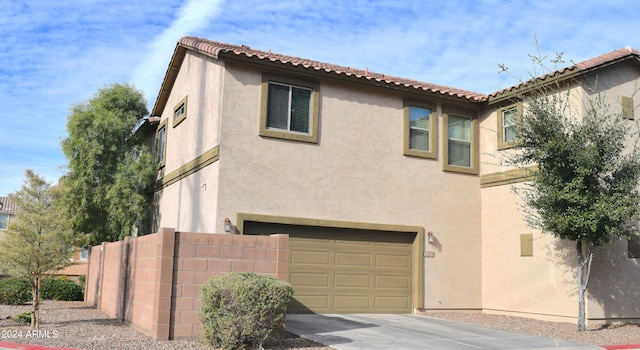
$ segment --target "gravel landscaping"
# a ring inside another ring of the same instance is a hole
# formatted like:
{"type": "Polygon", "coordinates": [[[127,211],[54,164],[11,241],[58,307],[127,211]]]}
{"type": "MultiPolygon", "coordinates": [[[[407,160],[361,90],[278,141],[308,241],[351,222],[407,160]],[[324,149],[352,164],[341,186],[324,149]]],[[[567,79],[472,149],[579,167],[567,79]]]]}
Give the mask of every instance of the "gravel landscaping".
{"type": "MultiPolygon", "coordinates": [[[[31,305],[19,306],[0,305],[0,342],[7,342],[42,345],[56,347],[65,347],[92,350],[112,349],[143,350],[161,349],[190,350],[211,350],[212,348],[198,342],[185,340],[165,341],[157,341],[137,331],[133,328],[117,320],[109,318],[104,312],[95,309],[82,302],[74,302],[52,301],[46,300],[41,305],[41,315],[40,330],[34,334],[29,326],[16,323],[12,318],[21,313],[31,311],[31,305]]],[[[271,344],[265,344],[265,349],[292,349],[321,350],[332,349],[307,340],[290,335],[285,338],[271,344]]]]}
{"type": "MultiPolygon", "coordinates": [[[[39,332],[32,333],[29,326],[16,323],[12,318],[18,314],[31,311],[31,305],[19,306],[0,305],[0,342],[9,342],[84,349],[186,349],[211,350],[211,348],[197,342],[184,340],[168,341],[156,341],[121,322],[110,318],[104,313],[81,302],[44,301],[41,310],[41,328],[39,332]]],[[[479,324],[487,327],[595,345],[630,344],[640,344],[640,326],[634,325],[590,326],[586,332],[576,332],[576,324],[548,322],[524,318],[473,313],[429,313],[427,316],[467,323],[479,324]]],[[[286,338],[270,344],[265,344],[265,349],[289,349],[328,350],[332,348],[290,335],[286,338]]]]}
{"type": "Polygon", "coordinates": [[[578,332],[576,323],[550,322],[525,318],[475,313],[427,313],[426,316],[466,323],[476,324],[491,328],[545,337],[565,340],[587,344],[596,345],[635,344],[640,344],[640,326],[627,324],[619,324],[596,326],[587,326],[587,330],[583,332],[578,332]]]}

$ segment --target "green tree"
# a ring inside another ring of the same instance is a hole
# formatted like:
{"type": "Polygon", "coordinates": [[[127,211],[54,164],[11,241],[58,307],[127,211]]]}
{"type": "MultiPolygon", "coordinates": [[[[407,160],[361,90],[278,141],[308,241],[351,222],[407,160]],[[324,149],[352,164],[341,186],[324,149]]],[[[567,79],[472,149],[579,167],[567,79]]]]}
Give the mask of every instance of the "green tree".
{"type": "Polygon", "coordinates": [[[68,171],[61,181],[67,189],[65,197],[71,228],[76,231],[90,234],[90,244],[119,240],[139,230],[146,231],[145,222],[149,216],[153,179],[157,170],[157,166],[149,150],[137,143],[132,134],[137,122],[148,114],[145,100],[142,93],[131,86],[124,84],[113,84],[98,90],[94,97],[85,103],[74,106],[68,118],[67,128],[68,136],[62,143],[62,149],[69,162],[68,171]]]}
{"type": "MultiPolygon", "coordinates": [[[[536,165],[538,170],[532,172],[532,180],[519,189],[526,206],[526,219],[529,225],[551,234],[560,239],[574,241],[577,261],[578,305],[578,331],[585,330],[585,293],[588,287],[592,261],[596,248],[604,246],[616,237],[627,236],[633,233],[640,216],[640,197],[638,190],[640,175],[640,158],[636,146],[625,147],[625,142],[638,135],[631,132],[633,124],[624,119],[619,108],[613,108],[605,102],[605,96],[591,91],[590,97],[582,98],[572,93],[567,84],[556,77],[549,82],[537,78],[527,82],[529,90],[523,97],[525,104],[525,112],[518,130],[520,141],[509,161],[513,165],[520,167],[536,165]]],[[[544,58],[540,55],[532,57],[537,67],[544,67],[544,58]]]]}
{"type": "Polygon", "coordinates": [[[24,183],[20,190],[9,195],[19,209],[15,218],[11,221],[7,231],[0,243],[0,266],[13,277],[22,278],[30,281],[33,298],[33,313],[31,326],[35,328],[39,328],[40,286],[40,281],[43,275],[54,272],[71,264],[71,258],[76,238],[67,227],[64,217],[59,209],[57,197],[51,185],[31,170],[26,170],[24,183]]]}

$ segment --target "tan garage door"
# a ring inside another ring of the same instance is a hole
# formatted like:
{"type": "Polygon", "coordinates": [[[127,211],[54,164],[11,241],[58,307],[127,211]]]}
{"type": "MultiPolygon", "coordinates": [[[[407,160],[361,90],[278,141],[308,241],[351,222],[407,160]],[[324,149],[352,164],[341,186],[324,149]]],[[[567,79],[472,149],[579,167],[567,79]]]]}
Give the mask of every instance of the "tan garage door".
{"type": "Polygon", "coordinates": [[[290,231],[290,241],[289,280],[294,288],[294,299],[289,308],[289,313],[410,313],[412,306],[411,254],[414,234],[403,233],[314,227],[308,227],[290,231]]]}

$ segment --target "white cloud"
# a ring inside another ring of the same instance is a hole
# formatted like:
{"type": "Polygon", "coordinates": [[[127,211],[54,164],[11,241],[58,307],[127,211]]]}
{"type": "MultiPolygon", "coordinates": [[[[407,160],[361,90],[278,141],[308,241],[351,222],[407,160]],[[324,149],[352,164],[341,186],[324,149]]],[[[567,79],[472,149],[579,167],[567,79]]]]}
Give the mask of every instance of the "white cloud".
{"type": "Polygon", "coordinates": [[[142,57],[141,61],[138,66],[134,71],[131,79],[137,87],[144,92],[150,105],[153,105],[155,99],[172,53],[178,39],[210,24],[213,18],[219,14],[222,0],[213,1],[211,0],[188,0],[186,4],[180,8],[176,18],[169,27],[164,30],[157,36],[153,40],[148,46],[148,53],[142,57]]]}
{"type": "Polygon", "coordinates": [[[0,104],[4,107],[0,125],[0,196],[19,188],[24,168],[32,168],[54,182],[60,174],[59,167],[66,163],[59,146],[60,139],[65,136],[66,118],[72,105],[86,101],[99,88],[109,83],[130,81],[144,92],[152,106],[177,40],[183,35],[192,35],[342,65],[460,88],[488,93],[515,83],[509,76],[498,74],[498,64],[503,63],[524,78],[530,65],[527,55],[535,50],[533,35],[537,34],[543,53],[564,52],[567,59],[582,61],[628,45],[640,48],[636,30],[640,3],[626,0],[508,1],[492,0],[408,1],[365,0],[248,0],[223,2],[215,0],[67,0],[63,1],[35,0],[24,1],[0,1],[0,104]]]}

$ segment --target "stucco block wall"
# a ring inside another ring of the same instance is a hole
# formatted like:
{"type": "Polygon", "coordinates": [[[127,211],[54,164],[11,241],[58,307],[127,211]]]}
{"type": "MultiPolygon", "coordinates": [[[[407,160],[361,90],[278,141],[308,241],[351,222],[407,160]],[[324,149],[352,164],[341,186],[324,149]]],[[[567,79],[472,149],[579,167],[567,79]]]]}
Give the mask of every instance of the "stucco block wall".
{"type": "Polygon", "coordinates": [[[90,252],[89,274],[87,278],[86,302],[106,312],[109,316],[123,320],[144,333],[156,339],[196,338],[200,330],[199,310],[201,286],[210,278],[230,272],[254,272],[286,280],[288,275],[288,235],[254,236],[182,232],[176,232],[172,229],[163,228],[157,233],[135,238],[128,238],[121,242],[107,243],[92,248],[90,252]]]}

